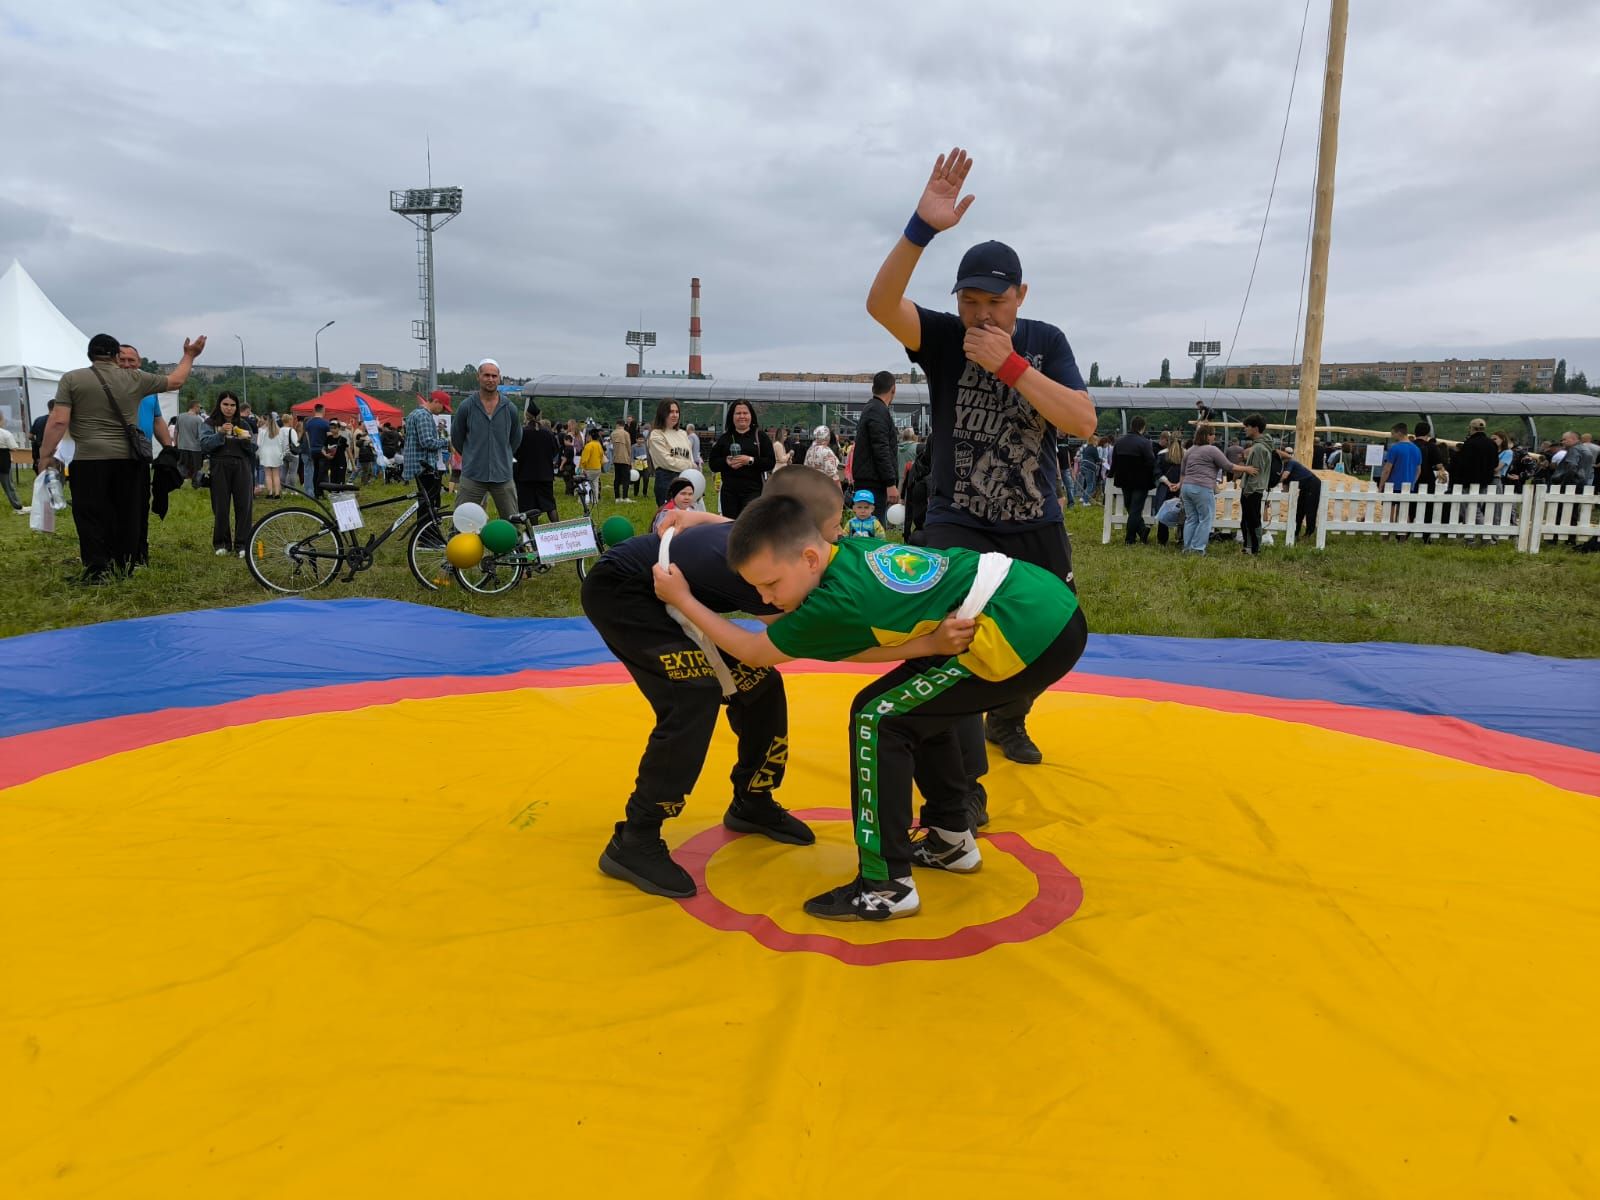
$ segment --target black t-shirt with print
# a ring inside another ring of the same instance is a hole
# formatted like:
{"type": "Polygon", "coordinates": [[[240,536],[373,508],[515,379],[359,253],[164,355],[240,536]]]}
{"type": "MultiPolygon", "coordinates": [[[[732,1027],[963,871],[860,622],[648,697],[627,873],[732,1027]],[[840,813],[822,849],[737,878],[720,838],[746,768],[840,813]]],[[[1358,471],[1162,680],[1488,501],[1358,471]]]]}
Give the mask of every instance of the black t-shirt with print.
{"type": "MultiPolygon", "coordinates": [[[[727,564],[726,554],[731,521],[696,526],[676,533],[670,548],[670,560],[685,576],[696,599],[717,613],[746,612],[755,615],[771,614],[781,611],[761,601],[760,594],[727,564]]],[[[652,569],[658,560],[660,539],[657,535],[639,535],[625,540],[606,552],[602,560],[624,577],[639,577],[643,589],[653,593],[652,569]]]]}
{"type": "MultiPolygon", "coordinates": [[[[1055,486],[1057,430],[1016,391],[967,358],[963,347],[966,330],[958,315],[918,308],[921,324],[921,347],[907,356],[927,374],[932,420],[932,458],[927,525],[952,524],[995,530],[1022,530],[1063,522],[1055,486]]],[[[1050,379],[1075,390],[1086,390],[1067,339],[1061,329],[1043,322],[1019,319],[1012,337],[1015,351],[1050,379]]]]}

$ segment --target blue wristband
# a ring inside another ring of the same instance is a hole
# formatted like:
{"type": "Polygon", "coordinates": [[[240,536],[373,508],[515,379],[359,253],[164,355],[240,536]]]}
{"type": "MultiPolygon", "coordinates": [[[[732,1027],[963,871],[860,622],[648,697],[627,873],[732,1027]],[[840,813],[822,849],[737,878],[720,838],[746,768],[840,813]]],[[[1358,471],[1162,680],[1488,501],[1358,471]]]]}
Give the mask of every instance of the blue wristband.
{"type": "Polygon", "coordinates": [[[938,231],[914,212],[907,224],[904,231],[904,237],[913,244],[919,247],[926,247],[938,231]]]}

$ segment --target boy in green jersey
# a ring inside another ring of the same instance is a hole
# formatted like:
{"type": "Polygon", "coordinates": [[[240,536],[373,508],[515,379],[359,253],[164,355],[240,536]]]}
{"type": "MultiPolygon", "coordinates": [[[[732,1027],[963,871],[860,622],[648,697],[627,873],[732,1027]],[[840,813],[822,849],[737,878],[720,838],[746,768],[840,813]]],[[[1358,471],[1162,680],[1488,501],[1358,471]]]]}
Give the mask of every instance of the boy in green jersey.
{"type": "Polygon", "coordinates": [[[806,913],[834,920],[880,920],[912,915],[919,907],[911,865],[963,872],[978,870],[982,859],[966,813],[962,761],[955,733],[958,720],[1043,690],[1073,668],[1086,644],[1086,624],[1075,595],[1058,577],[1041,568],[1000,555],[843,539],[830,547],[803,506],[787,496],[765,496],[743,511],[728,538],[727,561],[781,616],[761,632],[745,630],[699,604],[677,571],[655,568],[657,596],[680,609],[724,650],[751,666],[771,666],[800,656],[836,662],[903,646],[908,656],[925,652],[927,634],[942,627],[960,634],[954,657],[912,658],[862,689],[851,705],[850,745],[853,823],[860,867],[857,879],[805,902],[806,913]],[[920,838],[910,833],[913,760],[927,783],[920,838]]]}

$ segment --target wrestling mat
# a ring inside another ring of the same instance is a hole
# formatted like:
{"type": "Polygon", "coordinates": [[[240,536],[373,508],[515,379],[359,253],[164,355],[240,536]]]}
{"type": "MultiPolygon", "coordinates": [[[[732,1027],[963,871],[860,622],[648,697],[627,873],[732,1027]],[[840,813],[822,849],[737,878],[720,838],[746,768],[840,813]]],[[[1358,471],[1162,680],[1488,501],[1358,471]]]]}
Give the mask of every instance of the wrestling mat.
{"type": "Polygon", "coordinates": [[[861,676],[829,669],[789,672],[793,750],[781,798],[820,831],[817,847],[788,848],[721,830],[733,749],[725,724],[671,844],[705,885],[688,904],[647,897],[595,869],[648,729],[648,708],[581,620],[496,621],[384,601],[285,602],[32,635],[0,643],[10,703],[0,722],[0,1191],[6,1197],[710,1197],[1571,1196],[1600,1194],[1596,997],[1600,994],[1600,664],[1423,647],[1093,637],[1080,669],[1038,703],[1031,723],[1045,766],[994,765],[983,871],[967,877],[920,873],[923,915],[874,927],[812,921],[800,901],[850,877],[844,713],[861,676]]]}

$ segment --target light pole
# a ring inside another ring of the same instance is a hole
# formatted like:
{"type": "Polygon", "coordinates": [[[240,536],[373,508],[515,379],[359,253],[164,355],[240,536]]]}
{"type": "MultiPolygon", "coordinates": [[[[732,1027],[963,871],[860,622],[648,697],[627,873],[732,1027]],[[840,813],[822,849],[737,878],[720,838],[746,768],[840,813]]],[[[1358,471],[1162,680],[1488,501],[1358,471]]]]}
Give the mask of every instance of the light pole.
{"type": "Polygon", "coordinates": [[[248,386],[246,369],[245,346],[241,335],[235,334],[235,338],[239,342],[241,350],[241,381],[243,394],[241,404],[248,407],[248,386]]]}
{"type": "Polygon", "coordinates": [[[317,330],[314,340],[314,350],[316,369],[316,395],[320,398],[322,393],[321,384],[320,361],[320,348],[319,341],[321,332],[334,324],[335,320],[331,320],[317,330]]]}

